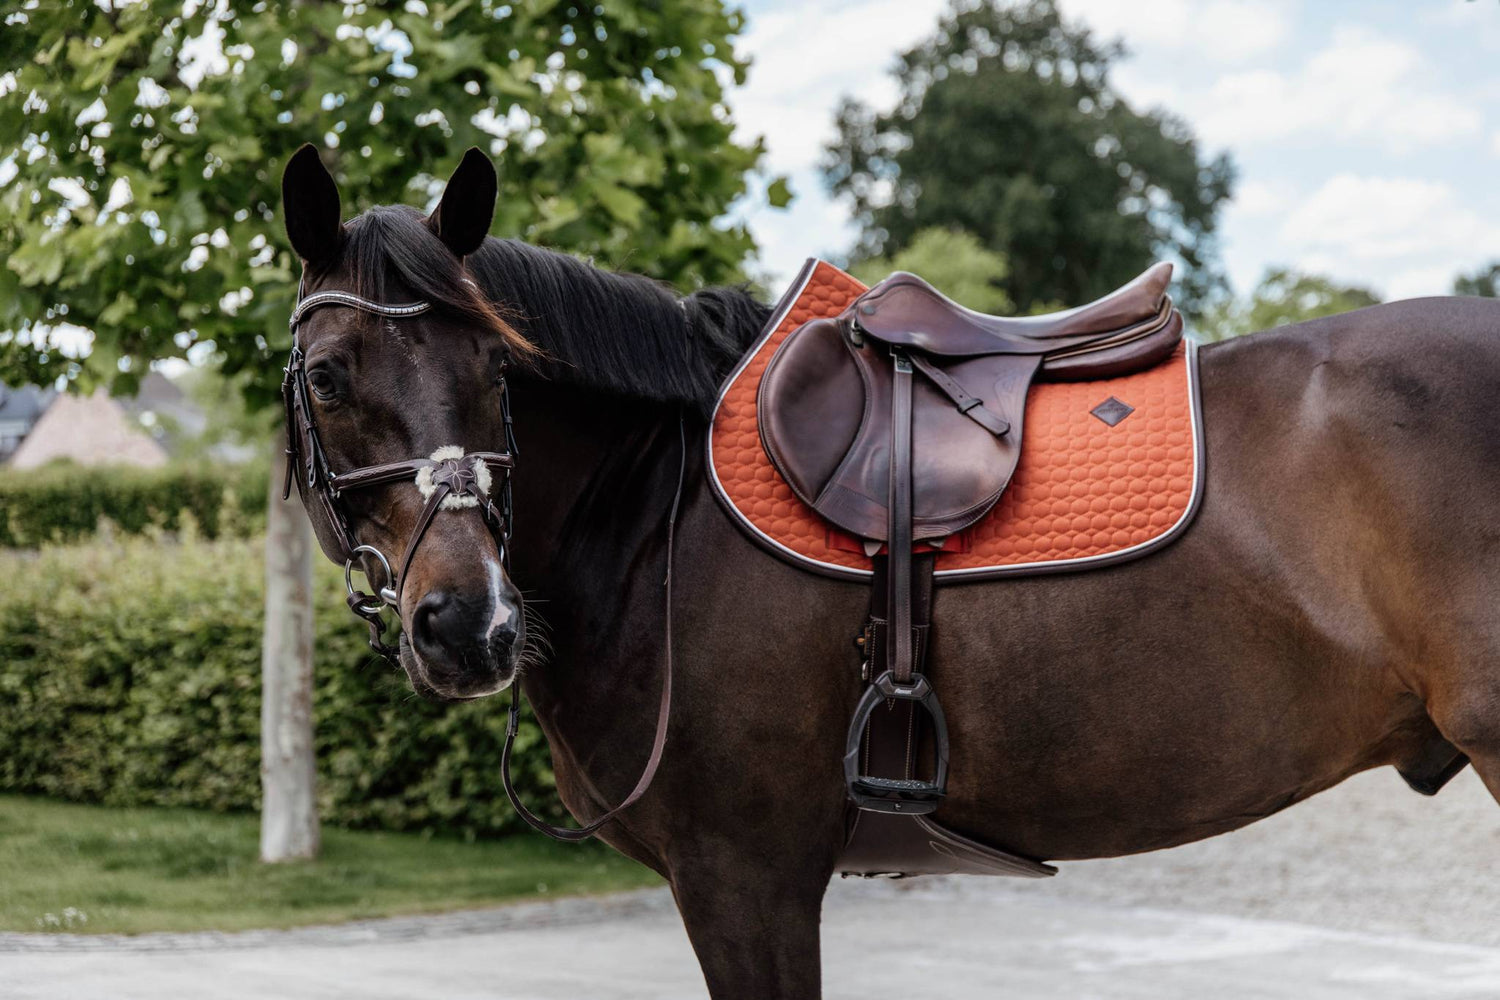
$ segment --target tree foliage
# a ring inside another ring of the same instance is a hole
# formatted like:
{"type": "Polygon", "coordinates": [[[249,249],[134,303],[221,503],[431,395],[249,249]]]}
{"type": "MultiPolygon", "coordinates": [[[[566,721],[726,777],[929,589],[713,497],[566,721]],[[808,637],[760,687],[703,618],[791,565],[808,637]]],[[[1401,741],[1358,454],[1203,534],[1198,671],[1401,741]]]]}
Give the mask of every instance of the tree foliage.
{"type": "Polygon", "coordinates": [[[1214,238],[1219,207],[1230,195],[1234,171],[1226,154],[1205,161],[1187,124],[1164,111],[1141,112],[1130,107],[1109,82],[1110,65],[1125,51],[1118,43],[1101,44],[1086,29],[1064,22],[1053,0],[955,0],[934,35],[902,55],[896,70],[901,99],[890,112],[879,112],[856,100],[845,100],[837,114],[838,139],[829,147],[824,171],[835,192],[851,198],[862,232],[858,255],[897,254],[923,230],[935,226],[963,228],[1008,259],[1011,269],[1003,288],[1022,313],[1041,302],[1082,303],[1132,279],[1159,255],[1180,259],[1183,306],[1195,309],[1223,286],[1214,238]]]}
{"type": "Polygon", "coordinates": [[[1333,315],[1381,303],[1380,297],[1371,290],[1360,286],[1342,285],[1325,276],[1313,275],[1286,268],[1273,268],[1268,271],[1247,301],[1231,301],[1219,304],[1202,318],[1195,331],[1201,340],[1216,341],[1244,334],[1333,315]]]}
{"type": "Polygon", "coordinates": [[[1453,285],[1453,294],[1457,295],[1495,298],[1500,297],[1500,262],[1496,262],[1470,275],[1461,274],[1455,277],[1453,285]]]}
{"type": "Polygon", "coordinates": [[[969,308],[988,313],[1008,314],[1014,309],[1002,286],[1008,272],[1008,264],[1004,256],[988,249],[972,233],[933,227],[917,233],[908,246],[891,257],[871,257],[851,265],[851,273],[867,285],[873,285],[895,271],[908,271],[919,275],[950,297],[969,308]]]}
{"type": "Polygon", "coordinates": [[[0,111],[0,177],[16,174],[0,191],[0,332],[0,380],[45,382],[60,376],[128,392],[149,363],[211,340],[224,356],[227,375],[254,368],[261,399],[273,385],[297,270],[278,217],[280,167],[301,142],[317,141],[344,194],[346,216],[378,203],[429,203],[462,149],[479,144],[502,161],[496,232],[602,258],[665,279],[688,283],[733,280],[752,245],[743,227],[718,223],[761,151],[733,143],[723,87],[744,77],[730,45],[743,20],[719,0],[674,0],[596,6],[562,0],[407,0],[406,4],[251,2],[247,0],[50,0],[10,8],[0,36],[0,111]],[[48,329],[66,321],[93,332],[91,354],[81,361],[63,357],[48,329]]]}

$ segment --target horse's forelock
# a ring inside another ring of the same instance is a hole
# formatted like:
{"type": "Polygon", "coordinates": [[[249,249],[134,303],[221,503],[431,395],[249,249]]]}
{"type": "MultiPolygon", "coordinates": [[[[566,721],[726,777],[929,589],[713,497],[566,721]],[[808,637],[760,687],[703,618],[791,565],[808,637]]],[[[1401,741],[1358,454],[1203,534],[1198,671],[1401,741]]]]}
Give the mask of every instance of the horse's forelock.
{"type": "Polygon", "coordinates": [[[529,358],[537,352],[533,344],[517,331],[475,282],[466,276],[462,265],[427,225],[423,214],[407,206],[383,206],[370,209],[346,224],[340,265],[348,274],[355,294],[372,301],[390,303],[399,295],[390,287],[394,280],[404,288],[402,294],[430,303],[437,313],[447,314],[491,332],[505,341],[517,358],[529,358]]]}

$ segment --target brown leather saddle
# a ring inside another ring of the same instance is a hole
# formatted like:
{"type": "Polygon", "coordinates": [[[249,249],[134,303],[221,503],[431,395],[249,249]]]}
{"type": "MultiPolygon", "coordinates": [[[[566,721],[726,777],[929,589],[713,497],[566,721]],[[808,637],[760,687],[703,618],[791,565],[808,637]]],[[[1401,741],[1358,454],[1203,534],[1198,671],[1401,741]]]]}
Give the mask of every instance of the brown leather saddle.
{"type": "Polygon", "coordinates": [[[942,540],[982,519],[1002,496],[1020,458],[1027,393],[1035,380],[1078,381],[1122,376],[1149,368],[1172,356],[1183,334],[1183,321],[1166,293],[1173,267],[1161,262],[1115,292],[1088,305],[1051,314],[1019,318],[990,316],[964,309],[915,275],[898,272],[861,296],[839,317],[808,322],[789,335],[768,364],[757,396],[760,432],[766,452],[798,497],[830,523],[863,540],[875,559],[870,616],[861,637],[869,684],[851,723],[844,765],[851,800],[862,810],[915,817],[936,810],[946,786],[948,749],[944,719],[934,689],[920,670],[931,608],[933,553],[942,540]],[[911,773],[914,754],[907,740],[898,755],[907,765],[896,777],[871,774],[870,760],[884,756],[867,740],[867,726],[877,705],[905,701],[923,709],[933,736],[932,778],[919,780],[911,773]]]}

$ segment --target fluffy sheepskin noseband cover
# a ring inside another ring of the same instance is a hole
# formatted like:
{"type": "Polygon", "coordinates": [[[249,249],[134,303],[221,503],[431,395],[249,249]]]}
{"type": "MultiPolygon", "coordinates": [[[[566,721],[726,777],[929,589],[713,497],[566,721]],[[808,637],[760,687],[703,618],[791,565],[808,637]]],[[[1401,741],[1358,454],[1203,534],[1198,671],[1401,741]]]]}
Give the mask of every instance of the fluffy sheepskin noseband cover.
{"type": "MultiPolygon", "coordinates": [[[[470,464],[479,488],[484,495],[489,496],[492,482],[491,473],[487,465],[480,458],[474,458],[470,464]]],[[[479,500],[471,494],[450,493],[442,500],[440,508],[449,510],[478,506],[479,500]]],[[[436,489],[432,468],[428,467],[417,471],[415,483],[424,499],[430,498],[436,489]]],[[[459,461],[465,457],[465,451],[461,446],[447,445],[437,449],[428,457],[435,462],[459,461]]]]}

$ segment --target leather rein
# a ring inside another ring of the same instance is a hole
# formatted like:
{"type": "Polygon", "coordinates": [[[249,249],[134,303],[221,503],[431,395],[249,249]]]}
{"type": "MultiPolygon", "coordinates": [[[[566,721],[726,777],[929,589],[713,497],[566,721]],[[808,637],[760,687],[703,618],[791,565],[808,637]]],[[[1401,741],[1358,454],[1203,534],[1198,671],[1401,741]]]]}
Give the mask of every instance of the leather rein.
{"type": "MultiPolygon", "coordinates": [[[[513,525],[511,478],[517,452],[505,378],[508,358],[497,381],[505,439],[505,451],[449,454],[459,449],[441,449],[430,457],[363,467],[337,474],[331,469],[314,420],[298,326],[317,308],[339,306],[394,319],[414,317],[432,310],[426,300],[396,305],[375,302],[345,291],[327,290],[304,296],[302,286],[289,322],[293,341],[282,385],[287,427],[286,470],[282,499],[288,499],[299,462],[303,465],[305,491],[313,496],[331,528],[345,561],[346,605],[370,627],[369,647],[399,669],[399,647],[382,640],[386,625],[380,614],[388,606],[398,612],[406,576],[419,545],[439,510],[477,506],[494,538],[504,571],[510,574],[509,543],[513,525]],[[378,547],[358,543],[343,503],[344,493],[404,481],[413,481],[426,498],[397,573],[378,547]],[[351,575],[361,554],[373,557],[384,571],[384,586],[376,586],[362,566],[375,595],[355,589],[351,575]],[[491,489],[498,477],[498,504],[491,489]]],[[[522,802],[511,778],[511,757],[519,725],[522,694],[517,678],[513,688],[501,761],[501,782],[516,813],[532,828],[560,841],[580,843],[641,798],[652,783],[663,755],[670,713],[672,688],[672,568],[676,526],[686,471],[685,417],[679,416],[681,452],[676,489],[668,517],[666,543],[664,676],[654,736],[648,762],[631,792],[618,804],[581,828],[554,826],[532,813],[522,802]]]]}

